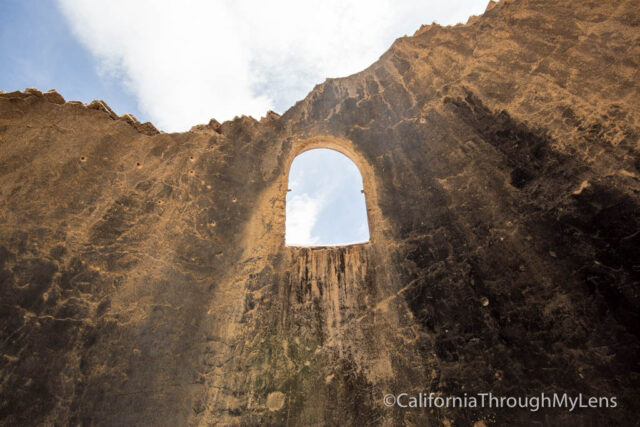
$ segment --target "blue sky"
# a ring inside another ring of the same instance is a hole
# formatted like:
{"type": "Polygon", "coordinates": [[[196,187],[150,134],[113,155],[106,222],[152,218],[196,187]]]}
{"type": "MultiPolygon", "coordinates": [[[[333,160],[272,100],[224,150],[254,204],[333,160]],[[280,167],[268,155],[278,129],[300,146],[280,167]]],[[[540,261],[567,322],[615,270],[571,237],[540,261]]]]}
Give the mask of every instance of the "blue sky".
{"type": "Polygon", "coordinates": [[[149,120],[146,116],[139,112],[135,96],[123,88],[120,80],[114,76],[100,75],[98,63],[72,34],[56,3],[51,0],[0,0],[0,89],[8,92],[33,87],[43,90],[56,89],[68,100],[76,100],[87,102],[97,99],[103,99],[119,114],[128,112],[140,119],[149,120]]]}
{"type": "Polygon", "coordinates": [[[362,178],[360,172],[352,161],[342,154],[330,149],[314,149],[301,154],[294,159],[289,174],[289,190],[286,202],[286,244],[291,245],[331,245],[369,241],[369,232],[363,188],[362,178]]]}
{"type": "MultiPolygon", "coordinates": [[[[346,76],[366,68],[380,57],[397,37],[412,34],[423,24],[453,25],[483,12],[489,0],[324,0],[320,3],[302,0],[253,1],[249,0],[116,0],[102,1],[80,0],[0,0],[0,90],[11,91],[34,87],[44,91],[54,88],[68,100],[89,101],[102,98],[117,114],[130,113],[166,132],[183,131],[214,118],[221,122],[243,114],[259,118],[271,110],[282,113],[327,78],[346,76]]],[[[305,246],[367,240],[361,225],[366,222],[359,182],[338,154],[313,150],[294,162],[295,193],[291,203],[307,214],[294,217],[296,231],[286,239],[305,246]],[[318,190],[319,183],[332,190],[318,190]],[[360,226],[353,221],[358,214],[360,226]]]]}

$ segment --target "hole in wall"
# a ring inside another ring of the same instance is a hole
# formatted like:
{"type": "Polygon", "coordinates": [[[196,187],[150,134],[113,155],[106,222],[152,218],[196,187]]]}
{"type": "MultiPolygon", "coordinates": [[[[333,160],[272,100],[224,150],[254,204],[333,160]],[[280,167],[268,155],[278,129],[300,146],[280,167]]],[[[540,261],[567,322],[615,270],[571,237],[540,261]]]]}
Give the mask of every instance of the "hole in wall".
{"type": "Polygon", "coordinates": [[[286,203],[285,242],[287,246],[316,246],[345,245],[368,242],[370,237],[365,197],[361,173],[353,161],[338,151],[320,148],[307,151],[297,156],[290,167],[286,203]]]}

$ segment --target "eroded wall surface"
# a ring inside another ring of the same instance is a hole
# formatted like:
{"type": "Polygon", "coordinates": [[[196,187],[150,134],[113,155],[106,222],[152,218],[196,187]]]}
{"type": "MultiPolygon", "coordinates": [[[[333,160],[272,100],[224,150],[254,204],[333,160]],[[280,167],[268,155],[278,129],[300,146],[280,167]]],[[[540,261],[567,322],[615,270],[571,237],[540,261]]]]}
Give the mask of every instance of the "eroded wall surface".
{"type": "Polygon", "coordinates": [[[58,93],[30,90],[0,95],[0,424],[175,425],[243,424],[332,425],[492,425],[632,425],[638,412],[639,251],[640,13],[637,1],[504,0],[467,24],[453,27],[427,26],[395,43],[376,63],[356,76],[327,80],[283,115],[196,126],[188,133],[164,134],[130,116],[117,117],[106,105],[66,102],[58,93]],[[338,248],[293,248],[284,246],[284,206],[288,165],[298,152],[317,145],[338,149],[353,158],[363,175],[371,229],[370,243],[338,248]],[[529,396],[552,392],[617,397],[616,409],[543,410],[480,408],[405,409],[385,407],[383,395],[434,391],[444,396],[487,392],[507,396],[529,396]]]}

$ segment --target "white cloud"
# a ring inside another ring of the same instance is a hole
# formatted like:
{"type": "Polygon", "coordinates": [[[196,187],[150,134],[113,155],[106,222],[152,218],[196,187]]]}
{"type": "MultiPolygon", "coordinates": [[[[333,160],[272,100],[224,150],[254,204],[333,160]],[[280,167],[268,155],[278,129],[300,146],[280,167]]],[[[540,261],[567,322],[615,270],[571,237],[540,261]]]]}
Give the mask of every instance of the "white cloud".
{"type": "Polygon", "coordinates": [[[286,204],[286,234],[285,239],[287,245],[292,245],[311,246],[318,243],[320,237],[312,235],[312,231],[317,221],[318,216],[324,203],[322,196],[314,198],[305,193],[290,197],[286,204]]]}
{"type": "Polygon", "coordinates": [[[140,110],[162,129],[169,131],[185,130],[198,123],[207,122],[212,116],[221,121],[243,113],[260,118],[268,109],[284,110],[326,78],[344,76],[364,69],[378,58],[397,37],[415,32],[420,25],[437,21],[443,25],[466,21],[469,15],[481,13],[489,0],[325,0],[321,3],[299,0],[250,1],[246,0],[186,0],[181,2],[165,0],[113,0],[102,2],[83,0],[57,0],[76,37],[99,59],[101,72],[117,75],[137,98],[140,110]]]}

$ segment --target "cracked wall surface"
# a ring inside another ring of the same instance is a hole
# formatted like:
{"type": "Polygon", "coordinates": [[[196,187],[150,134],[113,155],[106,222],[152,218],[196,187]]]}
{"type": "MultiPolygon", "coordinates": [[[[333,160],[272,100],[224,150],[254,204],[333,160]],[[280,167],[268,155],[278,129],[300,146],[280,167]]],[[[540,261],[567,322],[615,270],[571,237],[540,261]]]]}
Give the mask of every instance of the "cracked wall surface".
{"type": "Polygon", "coordinates": [[[424,26],[412,36],[398,39],[378,61],[357,75],[325,81],[282,116],[271,113],[259,121],[247,117],[195,126],[190,132],[165,134],[129,115],[118,116],[103,102],[66,102],[57,92],[26,91],[0,94],[0,425],[474,425],[636,425],[639,398],[640,162],[640,11],[636,0],[596,1],[503,0],[463,26],[424,26]],[[284,245],[284,211],[288,169],[296,154],[317,147],[333,148],[352,158],[362,173],[371,233],[369,243],[342,247],[297,248],[284,245]],[[382,396],[402,392],[435,392],[445,396],[489,392],[498,395],[528,396],[554,392],[618,397],[618,408],[541,410],[481,408],[402,409],[385,407],[382,396]]]}

